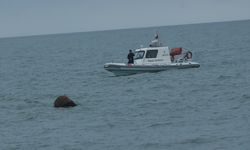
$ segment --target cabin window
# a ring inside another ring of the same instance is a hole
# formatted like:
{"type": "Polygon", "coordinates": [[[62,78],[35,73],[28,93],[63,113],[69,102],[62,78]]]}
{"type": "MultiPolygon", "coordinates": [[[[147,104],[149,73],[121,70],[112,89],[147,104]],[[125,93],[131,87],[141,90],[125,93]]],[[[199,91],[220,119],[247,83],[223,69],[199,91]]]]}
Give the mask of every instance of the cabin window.
{"type": "Polygon", "coordinates": [[[139,51],[135,52],[135,59],[142,59],[144,56],[145,51],[139,51]]]}
{"type": "Polygon", "coordinates": [[[148,50],[146,54],[146,58],[156,58],[158,53],[158,50],[148,50]]]}

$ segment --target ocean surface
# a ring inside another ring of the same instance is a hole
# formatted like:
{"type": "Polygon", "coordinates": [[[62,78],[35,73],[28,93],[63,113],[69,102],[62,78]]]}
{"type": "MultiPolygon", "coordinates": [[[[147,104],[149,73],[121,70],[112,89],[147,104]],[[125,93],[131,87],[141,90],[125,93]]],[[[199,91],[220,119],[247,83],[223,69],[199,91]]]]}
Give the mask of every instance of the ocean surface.
{"type": "Polygon", "coordinates": [[[107,31],[64,34],[8,38],[0,38],[0,150],[7,150],[116,150],[250,150],[250,144],[250,20],[231,22],[170,26],[107,31]],[[156,32],[158,32],[162,43],[171,47],[183,47],[193,51],[193,60],[200,63],[201,67],[197,68],[178,70],[172,70],[155,73],[147,73],[129,76],[122,76],[116,77],[102,68],[105,62],[127,62],[126,58],[129,49],[134,49],[142,46],[146,47],[153,38],[156,32]],[[54,108],[53,104],[56,98],[61,95],[66,95],[79,105],[72,108],[54,108]]]}

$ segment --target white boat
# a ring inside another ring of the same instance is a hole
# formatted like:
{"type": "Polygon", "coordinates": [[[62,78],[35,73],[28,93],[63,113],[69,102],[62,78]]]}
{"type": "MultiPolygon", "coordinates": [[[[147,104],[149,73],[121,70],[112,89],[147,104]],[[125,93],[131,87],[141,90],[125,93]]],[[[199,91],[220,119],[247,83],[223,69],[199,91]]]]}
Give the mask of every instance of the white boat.
{"type": "Polygon", "coordinates": [[[197,68],[200,67],[200,64],[192,61],[192,52],[190,51],[186,51],[185,53],[185,49],[181,48],[170,48],[166,46],[162,46],[162,45],[158,40],[158,36],[157,34],[157,38],[151,42],[150,46],[146,48],[140,48],[135,50],[134,64],[120,63],[108,63],[104,64],[104,69],[111,72],[115,75],[118,76],[125,75],[129,75],[148,72],[156,72],[173,69],[197,68]]]}

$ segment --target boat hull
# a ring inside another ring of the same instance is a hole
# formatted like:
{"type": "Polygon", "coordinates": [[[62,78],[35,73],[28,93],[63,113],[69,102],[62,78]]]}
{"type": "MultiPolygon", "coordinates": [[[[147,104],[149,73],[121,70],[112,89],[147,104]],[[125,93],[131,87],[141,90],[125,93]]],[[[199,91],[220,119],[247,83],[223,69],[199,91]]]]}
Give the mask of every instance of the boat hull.
{"type": "Polygon", "coordinates": [[[188,62],[186,63],[174,63],[167,65],[130,65],[119,63],[108,63],[104,65],[104,69],[113,73],[114,75],[119,76],[129,75],[143,73],[147,72],[151,73],[168,70],[173,69],[178,69],[195,68],[199,68],[200,66],[200,64],[193,62],[188,62]]]}

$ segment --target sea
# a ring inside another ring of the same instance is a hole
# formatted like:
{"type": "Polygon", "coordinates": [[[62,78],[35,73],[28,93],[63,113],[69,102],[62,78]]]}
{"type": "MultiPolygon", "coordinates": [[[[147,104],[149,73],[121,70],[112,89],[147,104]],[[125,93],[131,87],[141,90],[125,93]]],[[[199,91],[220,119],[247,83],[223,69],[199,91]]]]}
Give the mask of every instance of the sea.
{"type": "Polygon", "coordinates": [[[18,37],[0,38],[0,150],[7,150],[250,150],[250,144],[250,20],[240,21],[170,26],[74,33],[18,37]],[[200,68],[170,70],[154,73],[145,73],[127,76],[115,76],[102,68],[106,62],[127,62],[128,50],[147,46],[154,37],[155,33],[159,34],[160,41],[166,46],[173,47],[182,47],[193,52],[193,61],[200,63],[200,68]],[[67,108],[53,108],[54,100],[60,95],[66,95],[79,106],[67,108]]]}

